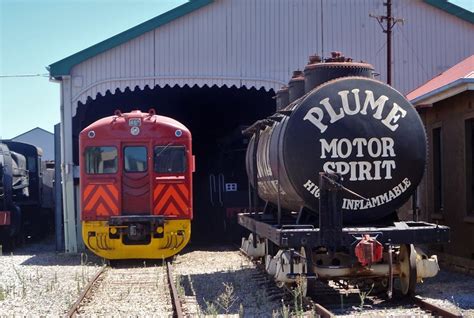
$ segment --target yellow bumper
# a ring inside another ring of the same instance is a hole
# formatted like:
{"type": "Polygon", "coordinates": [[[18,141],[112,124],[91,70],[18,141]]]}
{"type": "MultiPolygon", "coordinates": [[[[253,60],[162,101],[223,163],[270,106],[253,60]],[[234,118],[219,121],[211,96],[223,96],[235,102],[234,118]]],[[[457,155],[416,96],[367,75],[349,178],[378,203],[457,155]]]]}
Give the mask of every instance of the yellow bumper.
{"type": "Polygon", "coordinates": [[[191,232],[191,224],[190,220],[165,220],[163,238],[151,238],[150,244],[129,245],[123,244],[121,237],[115,239],[109,238],[109,231],[114,226],[109,226],[107,221],[86,221],[82,222],[82,234],[84,243],[92,252],[101,257],[108,259],[163,259],[168,258],[180,252],[189,243],[191,232]]]}

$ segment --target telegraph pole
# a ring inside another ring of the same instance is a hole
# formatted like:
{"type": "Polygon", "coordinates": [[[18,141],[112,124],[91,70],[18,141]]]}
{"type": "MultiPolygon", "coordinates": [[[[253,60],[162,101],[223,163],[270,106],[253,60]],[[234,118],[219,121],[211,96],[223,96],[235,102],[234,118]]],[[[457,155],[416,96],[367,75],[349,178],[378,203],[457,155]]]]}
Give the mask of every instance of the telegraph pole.
{"type": "Polygon", "coordinates": [[[378,16],[371,14],[369,16],[376,19],[381,27],[383,31],[387,36],[387,84],[391,85],[391,77],[392,73],[391,69],[392,49],[392,40],[391,42],[392,34],[392,30],[395,25],[399,22],[403,24],[404,20],[399,18],[392,17],[392,0],[387,0],[383,5],[387,7],[386,16],[378,16]],[[384,21],[386,22],[384,26],[384,21]]]}

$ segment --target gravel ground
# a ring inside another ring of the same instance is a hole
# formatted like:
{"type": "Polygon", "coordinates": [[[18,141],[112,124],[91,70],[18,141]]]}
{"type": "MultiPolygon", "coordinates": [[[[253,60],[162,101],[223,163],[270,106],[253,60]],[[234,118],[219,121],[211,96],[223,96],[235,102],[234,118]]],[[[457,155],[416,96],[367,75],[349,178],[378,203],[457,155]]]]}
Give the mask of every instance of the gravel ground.
{"type": "Polygon", "coordinates": [[[79,312],[80,316],[89,317],[96,315],[110,317],[117,317],[122,316],[131,317],[172,317],[173,310],[165,266],[142,267],[132,266],[127,266],[127,268],[107,268],[104,274],[93,288],[89,297],[82,302],[79,312]]]}
{"type": "MultiPolygon", "coordinates": [[[[190,250],[178,256],[174,266],[174,273],[180,285],[178,292],[185,301],[184,310],[189,316],[202,315],[228,314],[237,315],[243,308],[244,316],[249,317],[257,316],[261,317],[282,316],[282,306],[281,299],[271,300],[267,297],[263,288],[253,281],[258,271],[255,266],[238,252],[231,250],[214,251],[202,250],[190,250]],[[232,287],[231,292],[228,287],[226,292],[226,286],[232,287]]],[[[447,271],[441,271],[436,277],[428,279],[417,287],[417,294],[438,305],[457,310],[466,317],[474,317],[474,278],[464,275],[447,271]]],[[[397,303],[377,304],[372,307],[366,306],[361,310],[348,305],[343,311],[334,310],[338,317],[395,317],[426,316],[427,314],[416,306],[410,306],[403,302],[397,305],[397,303]]],[[[312,312],[305,312],[306,316],[310,317],[312,312]]]]}
{"type": "Polygon", "coordinates": [[[177,257],[173,265],[175,279],[181,299],[184,299],[183,311],[190,316],[197,316],[222,314],[237,315],[243,312],[246,317],[272,317],[272,312],[278,312],[282,307],[280,300],[269,300],[264,289],[257,284],[254,280],[255,275],[258,275],[258,271],[252,263],[238,252],[230,250],[188,250],[177,257]]]}
{"type": "Polygon", "coordinates": [[[443,270],[435,277],[427,280],[417,288],[417,293],[431,302],[437,305],[441,305],[446,308],[459,309],[465,317],[474,317],[474,277],[458,273],[443,270]]]}
{"type": "MultiPolygon", "coordinates": [[[[102,264],[101,260],[90,255],[87,260],[79,255],[67,255],[54,252],[54,242],[50,240],[39,244],[33,244],[17,250],[11,255],[0,256],[0,317],[23,316],[35,317],[39,316],[58,317],[64,315],[87,283],[97,271],[102,264]]],[[[250,261],[234,249],[199,249],[195,248],[184,251],[174,262],[174,275],[178,285],[178,292],[184,300],[183,310],[190,316],[224,314],[237,315],[243,311],[245,317],[272,317],[273,313],[282,316],[282,306],[281,297],[270,297],[263,286],[254,281],[259,276],[258,271],[250,261]]],[[[139,265],[109,269],[102,283],[94,291],[99,298],[93,298],[81,308],[83,316],[149,316],[164,317],[171,311],[171,301],[168,293],[163,294],[166,279],[164,266],[146,264],[146,269],[143,262],[139,265]],[[132,275],[138,270],[143,274],[139,280],[146,282],[140,283],[132,275]],[[115,303],[119,300],[125,300],[123,306],[115,303]],[[131,280],[135,282],[128,284],[122,282],[131,280]],[[154,299],[150,300],[151,293],[147,290],[152,291],[154,299]]],[[[458,309],[465,317],[474,317],[474,277],[442,270],[435,278],[426,279],[425,283],[418,285],[417,293],[432,302],[448,308],[458,309]]],[[[360,310],[347,310],[338,314],[342,317],[352,317],[356,316],[371,317],[391,316],[392,317],[422,315],[416,308],[404,308],[393,306],[389,309],[377,307],[360,310]]]]}
{"type": "Polygon", "coordinates": [[[100,261],[96,258],[83,256],[77,254],[73,255],[59,254],[55,252],[54,242],[50,240],[16,249],[12,254],[0,256],[0,316],[28,316],[32,317],[43,316],[63,316],[69,308],[88,281],[98,270],[100,261]]]}
{"type": "MultiPolygon", "coordinates": [[[[474,317],[474,277],[444,270],[441,270],[436,277],[426,279],[424,282],[417,285],[416,294],[421,296],[429,302],[444,308],[460,313],[465,317],[474,317]]],[[[427,316],[420,309],[415,306],[411,307],[401,302],[398,306],[396,302],[392,303],[374,305],[373,308],[366,307],[362,310],[354,309],[352,310],[348,309],[337,312],[339,317],[392,317],[427,316]]]]}

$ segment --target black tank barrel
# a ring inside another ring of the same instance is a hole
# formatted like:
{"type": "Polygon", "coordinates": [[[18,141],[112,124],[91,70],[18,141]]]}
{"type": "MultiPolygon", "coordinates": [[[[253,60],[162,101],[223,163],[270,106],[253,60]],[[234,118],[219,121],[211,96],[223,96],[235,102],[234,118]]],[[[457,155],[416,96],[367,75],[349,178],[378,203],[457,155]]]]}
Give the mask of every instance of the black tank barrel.
{"type": "Polygon", "coordinates": [[[316,55],[310,56],[308,64],[304,67],[305,91],[306,93],[326,82],[341,77],[356,76],[372,78],[374,70],[373,66],[369,64],[361,62],[353,62],[351,58],[344,57],[340,52],[332,52],[332,57],[327,59],[323,63],[320,57],[316,55]]]}
{"type": "MultiPolygon", "coordinates": [[[[403,205],[414,192],[420,182],[424,172],[426,160],[426,137],[424,127],[416,110],[398,91],[387,85],[370,77],[373,69],[369,64],[353,67],[353,62],[340,61],[316,64],[329,64],[333,66],[315,67],[320,73],[320,82],[302,98],[286,109],[284,118],[267,126],[261,131],[257,151],[258,182],[259,194],[262,199],[276,205],[278,201],[285,210],[298,211],[303,207],[316,213],[319,209],[319,173],[323,171],[339,173],[342,177],[342,184],[350,190],[369,200],[364,200],[345,191],[342,209],[345,224],[366,223],[384,218],[403,205]],[[352,74],[354,69],[360,70],[357,77],[349,76],[341,70],[348,70],[352,74]],[[341,77],[333,80],[337,73],[341,77]],[[328,77],[332,80],[323,83],[328,77]],[[281,189],[278,196],[278,183],[281,189]]],[[[251,162],[254,139],[252,138],[247,149],[247,172],[251,174],[251,162]]]]}
{"type": "Polygon", "coordinates": [[[299,98],[304,95],[305,91],[304,85],[305,87],[304,75],[302,71],[298,70],[297,70],[293,72],[293,75],[288,84],[289,96],[289,103],[291,103],[299,98]]]}
{"type": "Polygon", "coordinates": [[[276,104],[276,109],[277,111],[282,109],[286,107],[289,103],[289,91],[287,86],[282,86],[277,92],[275,96],[276,104]]]}

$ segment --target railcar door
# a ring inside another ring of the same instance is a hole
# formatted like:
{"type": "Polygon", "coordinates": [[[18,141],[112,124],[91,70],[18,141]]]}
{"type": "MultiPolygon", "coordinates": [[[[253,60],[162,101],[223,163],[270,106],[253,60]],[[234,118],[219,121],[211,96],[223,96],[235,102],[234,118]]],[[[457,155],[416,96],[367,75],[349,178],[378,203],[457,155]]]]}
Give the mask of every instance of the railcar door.
{"type": "Polygon", "coordinates": [[[150,173],[148,147],[144,144],[126,144],[122,146],[123,162],[122,167],[123,171],[122,184],[122,213],[125,215],[137,215],[151,214],[150,203],[150,173]]]}
{"type": "Polygon", "coordinates": [[[154,165],[155,183],[153,197],[153,213],[156,215],[164,215],[168,217],[179,218],[189,218],[191,213],[191,193],[189,185],[189,180],[186,180],[187,167],[186,160],[186,156],[187,150],[184,145],[174,145],[170,143],[166,145],[158,145],[154,147],[154,157],[153,161],[154,165]]]}

